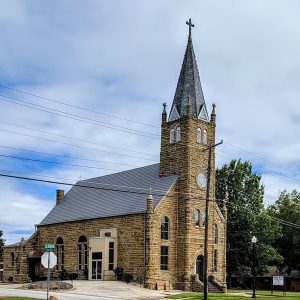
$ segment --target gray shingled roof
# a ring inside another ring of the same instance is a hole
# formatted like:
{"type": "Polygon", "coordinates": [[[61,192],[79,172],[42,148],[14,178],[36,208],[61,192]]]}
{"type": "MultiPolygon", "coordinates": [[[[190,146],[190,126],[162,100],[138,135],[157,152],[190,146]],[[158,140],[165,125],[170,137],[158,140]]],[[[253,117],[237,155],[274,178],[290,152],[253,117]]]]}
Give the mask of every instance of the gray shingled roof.
{"type": "Polygon", "coordinates": [[[171,187],[177,181],[177,176],[173,176],[159,177],[159,164],[156,164],[148,166],[134,169],[113,174],[81,181],[76,183],[65,196],[60,204],[55,206],[39,225],[43,225],[67,222],[71,221],[84,220],[114,216],[143,213],[146,211],[146,201],[149,188],[151,187],[154,200],[155,207],[171,187]]]}
{"type": "Polygon", "coordinates": [[[180,74],[177,85],[176,91],[174,97],[173,103],[170,112],[169,122],[175,120],[179,117],[186,116],[186,108],[188,101],[189,96],[191,97],[192,111],[192,116],[197,119],[203,107],[206,109],[205,102],[196,60],[191,36],[189,36],[188,42],[185,53],[180,74]]]}

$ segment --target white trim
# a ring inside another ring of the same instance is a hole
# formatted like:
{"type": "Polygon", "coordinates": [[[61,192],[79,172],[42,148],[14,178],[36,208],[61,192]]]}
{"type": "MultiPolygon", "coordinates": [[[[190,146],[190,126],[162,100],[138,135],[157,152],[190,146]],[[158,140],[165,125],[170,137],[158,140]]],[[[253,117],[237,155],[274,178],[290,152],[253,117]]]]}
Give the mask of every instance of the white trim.
{"type": "Polygon", "coordinates": [[[174,105],[169,116],[169,122],[172,121],[176,120],[180,118],[179,114],[175,105],[174,105]]]}
{"type": "Polygon", "coordinates": [[[161,199],[154,209],[153,212],[157,211],[156,210],[164,200],[167,195],[168,197],[168,195],[171,191],[173,187],[177,182],[178,178],[177,178],[168,190],[167,190],[165,194],[161,199]]]}
{"type": "Polygon", "coordinates": [[[209,119],[207,110],[205,105],[203,105],[203,106],[199,113],[198,118],[199,119],[209,122],[209,119]]]}

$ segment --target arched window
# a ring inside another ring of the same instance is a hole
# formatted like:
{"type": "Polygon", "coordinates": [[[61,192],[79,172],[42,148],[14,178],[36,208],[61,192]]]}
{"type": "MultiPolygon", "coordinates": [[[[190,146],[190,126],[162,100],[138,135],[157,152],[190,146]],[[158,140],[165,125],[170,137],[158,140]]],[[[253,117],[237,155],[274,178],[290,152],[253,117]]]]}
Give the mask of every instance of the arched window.
{"type": "Polygon", "coordinates": [[[87,270],[88,268],[88,245],[87,240],[85,236],[81,236],[78,241],[77,249],[78,253],[78,270],[87,270]]]}
{"type": "Polygon", "coordinates": [[[206,224],[206,212],[205,209],[203,212],[202,223],[204,227],[206,224]]]}
{"type": "Polygon", "coordinates": [[[170,239],[169,238],[169,218],[165,216],[164,216],[161,221],[161,239],[166,240],[170,239]]]}
{"type": "Polygon", "coordinates": [[[175,131],[176,130],[172,129],[170,131],[170,143],[174,143],[175,141],[175,131]]]}
{"type": "Polygon", "coordinates": [[[196,260],[196,273],[198,274],[199,278],[200,281],[203,282],[204,274],[204,259],[202,255],[199,255],[196,260]]]}
{"type": "Polygon", "coordinates": [[[200,226],[200,211],[201,210],[197,209],[195,211],[195,226],[200,226]]]}
{"type": "Polygon", "coordinates": [[[201,142],[201,129],[199,128],[197,128],[197,135],[196,140],[199,145],[201,142]]]}
{"type": "Polygon", "coordinates": [[[57,239],[56,244],[56,248],[57,264],[56,266],[57,270],[62,271],[64,268],[64,242],[62,238],[61,237],[57,239]]]}
{"type": "Polygon", "coordinates": [[[216,273],[218,270],[218,254],[217,250],[214,250],[214,261],[213,265],[214,263],[213,269],[216,273]]]}
{"type": "Polygon", "coordinates": [[[14,252],[11,252],[10,255],[10,266],[13,267],[14,267],[15,263],[15,257],[14,252]]]}
{"type": "Polygon", "coordinates": [[[214,243],[217,244],[218,244],[218,227],[216,223],[214,226],[214,243]]]}
{"type": "Polygon", "coordinates": [[[176,130],[176,142],[180,142],[181,138],[181,130],[179,126],[176,130]]]}
{"type": "Polygon", "coordinates": [[[206,144],[207,144],[207,132],[205,129],[203,132],[203,143],[206,144]]]}

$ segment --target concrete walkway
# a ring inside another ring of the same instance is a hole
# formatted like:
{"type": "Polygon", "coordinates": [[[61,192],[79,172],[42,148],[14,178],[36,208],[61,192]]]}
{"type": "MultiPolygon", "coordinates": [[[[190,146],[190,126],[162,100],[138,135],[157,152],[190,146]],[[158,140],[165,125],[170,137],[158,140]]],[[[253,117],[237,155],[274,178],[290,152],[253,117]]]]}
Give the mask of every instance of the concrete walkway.
{"type": "MultiPolygon", "coordinates": [[[[165,299],[166,295],[170,294],[170,292],[149,290],[134,284],[127,284],[123,282],[113,281],[85,281],[77,280],[72,282],[68,281],[66,282],[73,284],[74,289],[57,292],[51,292],[50,294],[58,297],[58,300],[81,299],[94,300],[113,300],[111,299],[120,300],[158,300],[165,299]]],[[[11,285],[0,285],[0,296],[23,296],[46,299],[46,292],[42,291],[24,290],[19,288],[23,285],[9,284],[11,285]]]]}

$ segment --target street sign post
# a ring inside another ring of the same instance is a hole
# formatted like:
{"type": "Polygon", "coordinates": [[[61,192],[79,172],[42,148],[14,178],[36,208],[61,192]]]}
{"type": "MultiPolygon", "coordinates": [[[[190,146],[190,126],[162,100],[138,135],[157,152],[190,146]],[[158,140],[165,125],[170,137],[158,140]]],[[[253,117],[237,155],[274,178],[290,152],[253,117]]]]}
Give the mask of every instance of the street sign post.
{"type": "MultiPolygon", "coordinates": [[[[45,250],[48,251],[44,253],[41,257],[41,264],[46,268],[48,268],[47,281],[47,300],[49,300],[49,293],[50,275],[50,269],[54,267],[57,263],[57,256],[52,252],[46,250],[46,244],[45,246],[45,250]]],[[[51,249],[53,248],[49,248],[47,249],[51,249]]]]}
{"type": "Polygon", "coordinates": [[[284,276],[273,276],[272,281],[272,295],[273,293],[273,286],[282,286],[282,290],[284,295],[285,293],[285,283],[284,276]]]}
{"type": "Polygon", "coordinates": [[[55,248],[55,245],[53,244],[45,244],[45,251],[48,252],[53,252],[55,248]]]}

